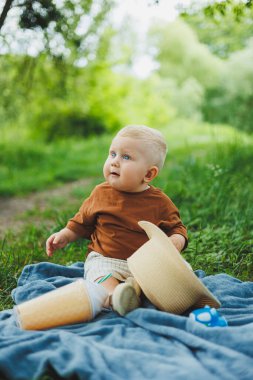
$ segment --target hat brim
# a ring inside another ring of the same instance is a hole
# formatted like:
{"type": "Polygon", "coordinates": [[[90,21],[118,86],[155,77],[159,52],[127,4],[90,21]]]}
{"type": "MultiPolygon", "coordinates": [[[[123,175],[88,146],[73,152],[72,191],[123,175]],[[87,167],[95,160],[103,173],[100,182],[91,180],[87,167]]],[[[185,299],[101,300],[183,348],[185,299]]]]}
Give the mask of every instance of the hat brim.
{"type": "Polygon", "coordinates": [[[161,310],[177,314],[181,314],[190,309],[203,307],[206,305],[217,308],[220,308],[220,303],[216,297],[208,290],[189,267],[167,235],[162,230],[152,223],[145,221],[140,221],[138,224],[145,230],[150,240],[143,245],[132,255],[127,260],[129,268],[131,272],[146,296],[155,306],[161,310]]]}

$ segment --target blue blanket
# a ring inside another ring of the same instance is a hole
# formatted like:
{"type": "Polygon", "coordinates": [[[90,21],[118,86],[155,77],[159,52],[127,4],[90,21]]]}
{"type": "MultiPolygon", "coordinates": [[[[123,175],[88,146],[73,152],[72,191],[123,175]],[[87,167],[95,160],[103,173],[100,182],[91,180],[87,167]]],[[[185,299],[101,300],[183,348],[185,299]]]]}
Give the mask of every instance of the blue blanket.
{"type": "MultiPolygon", "coordinates": [[[[30,380],[38,378],[49,369],[64,379],[93,379],[97,380],[152,379],[194,380],[201,379],[253,380],[253,283],[241,281],[225,274],[207,276],[201,271],[194,272],[212,292],[218,297],[222,304],[219,312],[228,320],[229,328],[208,328],[184,316],[178,316],[159,311],[145,299],[141,308],[135,310],[123,318],[112,312],[104,311],[94,320],[88,323],[72,325],[41,331],[22,331],[15,324],[12,309],[0,312],[0,379],[5,378],[13,380],[30,380]]],[[[47,263],[42,263],[25,267],[19,279],[17,288],[13,292],[14,302],[19,303],[71,282],[83,275],[83,263],[77,263],[68,267],[47,263]]]]}

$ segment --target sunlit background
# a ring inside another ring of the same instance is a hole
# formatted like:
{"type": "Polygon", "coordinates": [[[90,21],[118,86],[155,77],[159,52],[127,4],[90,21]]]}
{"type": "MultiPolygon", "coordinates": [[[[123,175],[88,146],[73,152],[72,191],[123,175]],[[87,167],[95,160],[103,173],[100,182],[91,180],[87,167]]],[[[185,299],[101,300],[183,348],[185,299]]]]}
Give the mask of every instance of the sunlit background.
{"type": "Polygon", "coordinates": [[[100,0],[92,1],[54,1],[52,9],[43,6],[43,1],[14,1],[2,25],[0,41],[1,63],[0,84],[1,88],[0,109],[2,136],[7,139],[11,128],[20,136],[49,141],[65,136],[97,134],[104,131],[113,131],[125,124],[134,122],[152,125],[161,128],[177,118],[183,118],[214,123],[229,124],[243,131],[252,131],[252,123],[253,33],[252,9],[243,2],[210,2],[133,0],[122,2],[100,0]]]}

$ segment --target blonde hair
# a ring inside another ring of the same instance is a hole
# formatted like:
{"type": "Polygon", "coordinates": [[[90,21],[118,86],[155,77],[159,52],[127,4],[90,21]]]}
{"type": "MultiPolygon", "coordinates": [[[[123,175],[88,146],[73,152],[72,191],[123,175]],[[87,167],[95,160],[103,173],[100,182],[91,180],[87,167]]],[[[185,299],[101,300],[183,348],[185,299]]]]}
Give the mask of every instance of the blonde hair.
{"type": "Polygon", "coordinates": [[[144,125],[127,125],[118,132],[116,136],[125,137],[135,138],[136,139],[141,140],[146,144],[149,149],[150,156],[152,161],[152,164],[158,167],[159,170],[161,170],[164,164],[167,152],[167,146],[164,138],[161,132],[155,129],[148,127],[144,125]]]}

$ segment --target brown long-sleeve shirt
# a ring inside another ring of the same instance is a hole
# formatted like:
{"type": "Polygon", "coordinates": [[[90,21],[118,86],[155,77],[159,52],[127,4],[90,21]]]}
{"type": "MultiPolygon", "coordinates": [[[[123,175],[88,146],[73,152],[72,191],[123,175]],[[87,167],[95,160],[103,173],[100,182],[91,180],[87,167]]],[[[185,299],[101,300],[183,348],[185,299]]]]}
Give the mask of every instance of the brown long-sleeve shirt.
{"type": "Polygon", "coordinates": [[[122,192],[113,188],[107,183],[102,183],[94,188],[90,196],[84,201],[77,214],[67,223],[67,227],[81,236],[91,240],[88,246],[88,251],[95,251],[105,256],[120,259],[126,259],[132,255],[136,250],[148,240],[147,235],[138,224],[138,221],[145,220],[153,223],[159,227],[169,236],[176,234],[180,234],[184,236],[187,244],[187,231],[180,218],[178,210],[168,196],[159,189],[152,186],[143,192],[134,193],[122,192]]]}

